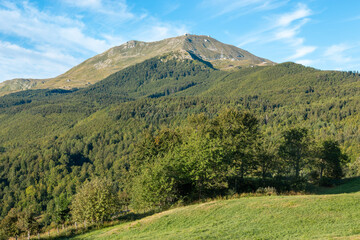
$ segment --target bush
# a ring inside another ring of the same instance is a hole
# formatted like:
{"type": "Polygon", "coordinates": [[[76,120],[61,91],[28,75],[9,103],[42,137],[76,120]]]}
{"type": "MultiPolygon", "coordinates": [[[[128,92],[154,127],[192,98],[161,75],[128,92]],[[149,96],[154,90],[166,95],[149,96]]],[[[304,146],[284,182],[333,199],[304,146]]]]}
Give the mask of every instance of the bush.
{"type": "Polygon", "coordinates": [[[73,217],[75,221],[84,221],[98,224],[102,223],[106,220],[110,219],[111,215],[115,213],[118,208],[117,204],[118,204],[115,193],[113,189],[112,183],[106,180],[96,178],[91,181],[85,182],[74,197],[71,207],[73,217]]]}
{"type": "Polygon", "coordinates": [[[272,195],[277,195],[277,190],[273,187],[269,187],[269,186],[267,187],[259,187],[256,191],[257,194],[262,194],[271,196],[272,195]]]}

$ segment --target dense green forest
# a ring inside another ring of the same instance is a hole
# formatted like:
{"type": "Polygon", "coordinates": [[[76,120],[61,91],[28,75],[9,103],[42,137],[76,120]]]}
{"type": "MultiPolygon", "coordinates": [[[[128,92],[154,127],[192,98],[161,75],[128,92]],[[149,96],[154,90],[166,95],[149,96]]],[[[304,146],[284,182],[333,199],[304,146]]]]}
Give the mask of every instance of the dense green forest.
{"type": "MultiPolygon", "coordinates": [[[[360,75],[353,72],[321,71],[292,63],[284,63],[273,66],[240,68],[232,71],[219,71],[206,62],[184,59],[180,60],[169,55],[148,60],[120,71],[93,85],[83,89],[63,90],[30,90],[11,94],[0,98],[0,216],[8,222],[12,215],[22,219],[32,216],[41,216],[37,221],[42,227],[72,221],[69,214],[76,195],[82,192],[89,180],[106,179],[105,184],[121,204],[113,207],[118,211],[125,206],[135,209],[163,208],[179,202],[188,202],[207,197],[253,191],[263,187],[274,187],[278,191],[305,190],[308,183],[332,184],[333,179],[359,174],[360,154],[360,75]]],[[[82,220],[104,221],[102,216],[73,212],[82,220]]]]}

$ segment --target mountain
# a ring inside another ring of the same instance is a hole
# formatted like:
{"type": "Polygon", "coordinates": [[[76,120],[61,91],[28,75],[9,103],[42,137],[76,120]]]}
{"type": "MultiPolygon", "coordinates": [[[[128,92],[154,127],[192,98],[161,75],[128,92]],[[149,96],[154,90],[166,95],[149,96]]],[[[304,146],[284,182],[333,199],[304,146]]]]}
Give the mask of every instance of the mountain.
{"type": "Polygon", "coordinates": [[[129,41],[119,46],[110,49],[85,61],[66,72],[54,78],[46,79],[16,79],[0,83],[0,95],[21,90],[32,89],[60,88],[64,89],[81,88],[96,83],[115,72],[154,57],[166,54],[175,54],[178,58],[185,59],[199,59],[211,63],[215,68],[222,69],[231,69],[239,66],[270,65],[275,64],[268,60],[256,56],[244,50],[231,45],[224,44],[209,36],[202,36],[185,34],[185,35],[154,42],[129,41]]]}
{"type": "MultiPolygon", "coordinates": [[[[44,226],[59,220],[54,217],[61,200],[65,197],[71,199],[84,182],[95,177],[107,178],[115,183],[116,190],[128,190],[133,181],[130,170],[139,162],[135,154],[147,132],[157,135],[161,129],[186,129],[190,124],[188,120],[189,116],[200,116],[215,119],[223,109],[229,108],[252,113],[258,121],[258,127],[263,139],[272,143],[275,149],[281,141],[283,132],[291,128],[306,128],[316,143],[329,139],[338,140],[342,151],[348,155],[348,162],[341,163],[347,176],[360,175],[360,137],[360,74],[352,72],[323,71],[289,62],[277,64],[249,55],[243,51],[240,56],[237,48],[213,41],[214,47],[224,49],[218,52],[198,47],[208,37],[202,36],[184,36],[152,43],[132,42],[114,49],[136,55],[135,51],[152,53],[153,57],[142,59],[135,57],[125,57],[129,66],[116,71],[99,81],[79,89],[30,89],[13,93],[0,97],[0,219],[5,217],[12,208],[24,209],[30,207],[39,215],[44,226]],[[184,45],[182,38],[187,39],[187,51],[181,49],[184,45]],[[227,60],[233,64],[229,71],[227,60]],[[248,65],[250,61],[259,65],[248,65]],[[178,42],[180,48],[173,41],[178,42]]],[[[266,184],[257,176],[259,165],[255,165],[244,174],[244,181],[239,182],[238,192],[255,191],[260,184],[266,184]]],[[[280,173],[273,167],[273,177],[284,173],[284,178],[273,178],[270,173],[267,184],[272,184],[278,180],[284,189],[306,186],[301,183],[289,183],[287,179],[291,179],[291,171],[280,173]]],[[[302,171],[305,178],[316,180],[318,165],[312,165],[302,171]]],[[[89,69],[95,62],[84,62],[83,69],[89,69]]],[[[110,51],[103,54],[103,60],[107,59],[110,51]]],[[[31,80],[23,81],[30,86],[35,80],[31,80]]],[[[282,162],[284,166],[291,170],[288,163],[282,162]]],[[[198,199],[199,195],[194,193],[191,197],[198,199]]],[[[18,86],[24,82],[18,79],[18,86]]],[[[228,188],[224,194],[233,190],[228,188]]]]}
{"type": "Polygon", "coordinates": [[[44,81],[46,80],[35,79],[31,79],[15,78],[17,79],[8,80],[0,83],[0,96],[8,93],[15,92],[21,90],[25,90],[34,88],[38,83],[39,82],[44,81]]]}

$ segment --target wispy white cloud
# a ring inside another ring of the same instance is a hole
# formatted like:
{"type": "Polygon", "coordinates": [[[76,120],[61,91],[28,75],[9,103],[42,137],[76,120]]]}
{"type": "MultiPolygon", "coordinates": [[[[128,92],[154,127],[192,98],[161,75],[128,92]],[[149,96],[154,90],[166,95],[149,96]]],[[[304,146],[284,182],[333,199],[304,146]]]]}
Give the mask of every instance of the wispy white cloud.
{"type": "Polygon", "coordinates": [[[298,8],[295,11],[281,15],[277,20],[277,25],[286,27],[287,26],[288,26],[295,21],[301,19],[303,19],[311,15],[312,13],[311,11],[306,5],[302,4],[298,4],[298,8]]]}
{"type": "Polygon", "coordinates": [[[273,38],[270,39],[273,40],[284,40],[284,39],[289,41],[294,45],[301,45],[304,41],[304,39],[297,36],[300,32],[302,27],[310,20],[308,19],[302,19],[302,20],[289,26],[285,27],[278,27],[274,28],[273,33],[273,38]]]}
{"type": "Polygon", "coordinates": [[[151,41],[182,34],[188,30],[183,24],[164,22],[142,12],[138,14],[132,13],[124,0],[108,0],[72,1],[64,0],[65,9],[70,8],[79,9],[80,15],[55,13],[48,10],[41,10],[30,2],[12,2],[4,0],[0,2],[0,22],[5,23],[0,25],[0,34],[2,38],[0,54],[0,82],[15,77],[23,77],[42,78],[53,77],[64,72],[84,60],[106,50],[127,40],[132,39],[151,41]],[[93,22],[88,22],[84,20],[87,16],[82,16],[88,11],[97,12],[91,15],[93,22]],[[100,24],[96,31],[92,28],[91,23],[100,24]],[[123,30],[119,32],[116,31],[116,27],[123,30]],[[12,44],[9,39],[16,39],[12,44]]]}
{"type": "Polygon", "coordinates": [[[305,45],[305,40],[303,37],[299,37],[301,30],[304,25],[310,21],[309,16],[311,16],[312,12],[306,5],[302,4],[298,4],[295,10],[275,16],[266,17],[268,25],[254,32],[249,35],[246,35],[240,43],[239,46],[243,47],[243,46],[254,43],[260,44],[264,44],[272,42],[279,41],[285,43],[294,53],[286,58],[285,61],[290,60],[295,60],[311,53],[315,51],[318,48],[315,46],[309,46],[305,45]]]}
{"type": "MultiPolygon", "coordinates": [[[[335,44],[328,46],[317,46],[307,43],[307,39],[302,35],[302,31],[305,26],[312,21],[311,19],[314,13],[306,4],[298,4],[294,10],[278,15],[265,16],[265,19],[268,24],[249,34],[241,37],[239,46],[245,48],[250,45],[256,45],[254,46],[278,43],[280,47],[279,48],[285,56],[279,61],[291,61],[308,66],[315,66],[321,69],[352,70],[360,68],[360,64],[356,64],[360,61],[360,57],[354,57],[354,53],[356,52],[360,54],[360,44],[353,41],[335,44]]],[[[351,20],[357,20],[355,17],[351,20]]]]}
{"type": "Polygon", "coordinates": [[[296,48],[296,53],[293,55],[288,58],[290,59],[297,59],[309,54],[315,51],[317,47],[311,46],[303,46],[301,47],[297,49],[296,48]]]}
{"type": "Polygon", "coordinates": [[[317,47],[313,46],[308,46],[304,45],[305,43],[305,39],[298,36],[300,35],[301,29],[304,25],[310,21],[309,16],[313,13],[306,5],[302,4],[298,4],[297,9],[291,12],[280,15],[275,21],[274,34],[273,40],[278,40],[283,41],[289,45],[295,52],[294,54],[288,57],[288,59],[296,59],[304,56],[315,51],[317,47]]]}
{"type": "Polygon", "coordinates": [[[297,33],[297,29],[296,28],[293,28],[289,29],[281,29],[276,32],[275,32],[274,36],[275,34],[275,38],[276,40],[285,39],[291,39],[295,37],[297,33]]]}
{"type": "Polygon", "coordinates": [[[340,43],[321,48],[322,53],[317,56],[316,59],[302,59],[296,60],[296,62],[305,65],[317,66],[322,69],[337,70],[358,70],[360,67],[360,57],[354,57],[353,54],[355,52],[359,52],[360,48],[360,43],[352,43],[354,44],[346,43],[340,43]]]}
{"type": "Polygon", "coordinates": [[[42,50],[33,50],[27,49],[12,43],[0,41],[0,75],[3,80],[15,78],[19,77],[30,78],[46,78],[50,76],[53,76],[54,72],[64,72],[70,67],[78,63],[80,59],[77,59],[70,55],[65,54],[54,49],[50,46],[44,46],[42,50]],[[21,76],[19,73],[19,69],[21,69],[21,76]]]}
{"type": "Polygon", "coordinates": [[[300,59],[295,61],[297,62],[295,63],[301,64],[307,66],[312,66],[318,61],[311,59],[300,59]]]}
{"type": "Polygon", "coordinates": [[[50,44],[55,48],[65,48],[71,50],[83,50],[96,52],[104,50],[109,47],[106,41],[87,36],[84,32],[84,24],[76,19],[71,19],[66,17],[50,15],[44,12],[41,12],[37,9],[26,3],[21,7],[9,9],[0,9],[0,22],[5,22],[8,24],[0,24],[0,32],[10,35],[12,35],[30,40],[35,46],[35,48],[44,44],[50,44]]]}
{"type": "Polygon", "coordinates": [[[148,41],[155,41],[162,40],[162,39],[181,35],[185,33],[190,32],[189,28],[182,24],[170,23],[166,23],[159,21],[154,18],[150,18],[152,19],[149,19],[147,24],[143,26],[140,30],[134,37],[139,40],[148,41]]]}
{"type": "Polygon", "coordinates": [[[202,8],[213,8],[217,11],[211,17],[217,17],[232,13],[230,16],[232,18],[237,17],[255,12],[265,11],[277,8],[285,4],[288,0],[206,0],[201,3],[202,8]]]}
{"type": "Polygon", "coordinates": [[[66,3],[71,5],[79,7],[83,7],[95,9],[98,9],[102,7],[102,0],[75,0],[77,1],[69,0],[64,0],[66,3]]]}
{"type": "Polygon", "coordinates": [[[5,23],[0,25],[0,33],[4,36],[17,39],[16,43],[10,43],[5,39],[1,42],[0,61],[0,81],[16,77],[29,77],[36,78],[53,77],[63,72],[76,64],[80,63],[82,59],[74,56],[79,56],[85,54],[93,54],[104,50],[110,47],[106,39],[100,39],[89,36],[84,32],[85,24],[78,20],[56,15],[51,15],[45,12],[40,11],[27,2],[18,5],[3,1],[0,10],[0,22],[5,23]]]}
{"type": "Polygon", "coordinates": [[[91,11],[96,12],[113,17],[116,16],[117,20],[123,20],[121,21],[135,19],[137,16],[130,11],[128,7],[128,6],[124,0],[106,0],[108,1],[102,0],[64,0],[64,2],[70,6],[81,8],[83,8],[91,11]]]}
{"type": "Polygon", "coordinates": [[[179,9],[181,5],[177,3],[171,2],[170,2],[166,5],[165,10],[164,12],[163,10],[163,15],[167,15],[174,12],[175,11],[179,9]]]}
{"type": "Polygon", "coordinates": [[[346,51],[347,51],[353,48],[354,47],[344,43],[340,43],[342,44],[336,44],[331,46],[326,49],[323,56],[333,61],[341,63],[347,63],[352,61],[353,59],[350,57],[345,55],[346,51]]]}
{"type": "Polygon", "coordinates": [[[128,40],[123,37],[118,35],[105,34],[103,34],[101,35],[104,40],[111,46],[115,46],[120,44],[126,41],[126,40],[128,40]]]}

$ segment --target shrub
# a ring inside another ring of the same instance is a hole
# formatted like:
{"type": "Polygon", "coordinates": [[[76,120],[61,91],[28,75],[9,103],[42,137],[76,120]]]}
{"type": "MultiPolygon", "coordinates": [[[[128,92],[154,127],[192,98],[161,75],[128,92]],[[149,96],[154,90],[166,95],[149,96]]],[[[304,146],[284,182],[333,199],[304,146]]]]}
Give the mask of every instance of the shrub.
{"type": "Polygon", "coordinates": [[[98,224],[102,223],[106,220],[110,219],[111,215],[116,212],[118,202],[111,182],[103,179],[96,178],[91,181],[85,182],[74,197],[71,207],[73,217],[75,221],[84,221],[98,224]]]}
{"type": "Polygon", "coordinates": [[[269,186],[267,187],[259,187],[256,191],[257,194],[271,195],[277,195],[277,190],[273,187],[269,187],[269,186]]]}

